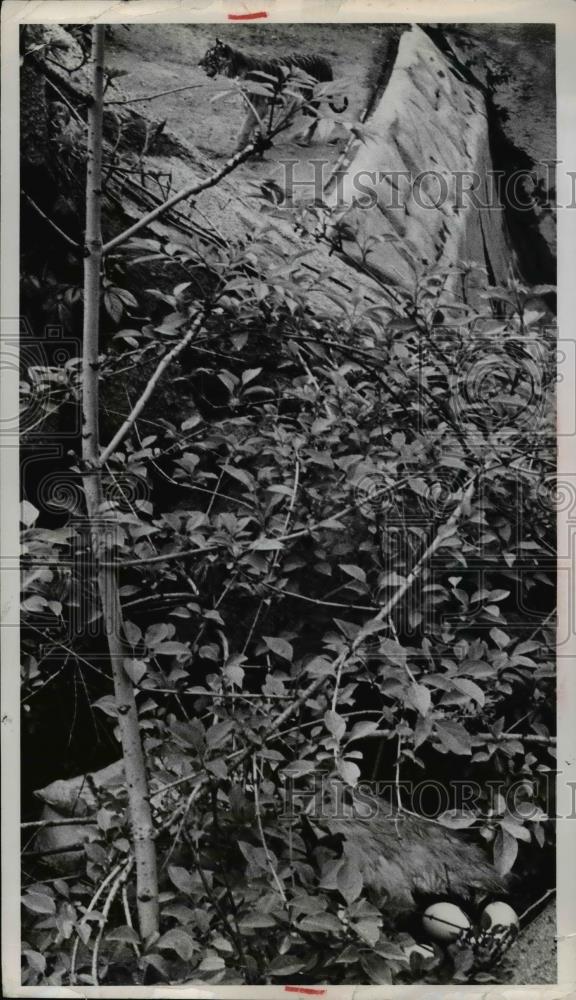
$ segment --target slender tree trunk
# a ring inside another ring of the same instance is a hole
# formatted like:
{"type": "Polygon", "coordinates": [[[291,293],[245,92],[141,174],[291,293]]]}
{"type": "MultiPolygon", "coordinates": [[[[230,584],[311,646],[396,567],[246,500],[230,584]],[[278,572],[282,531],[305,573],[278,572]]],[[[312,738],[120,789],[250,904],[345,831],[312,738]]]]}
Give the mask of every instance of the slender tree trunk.
{"type": "Polygon", "coordinates": [[[99,391],[98,372],[100,277],[102,252],[101,211],[104,25],[95,25],[92,31],[92,102],[89,109],[88,126],[86,213],[86,245],[84,275],[83,381],[83,425],[82,448],[84,467],[84,485],[94,559],[97,567],[97,580],[112,671],[129,802],[129,810],[136,869],[138,918],[141,935],[145,939],[158,932],[158,889],[156,853],[145,764],[133,685],[123,666],[125,654],[122,617],[115,569],[101,564],[108,555],[106,543],[107,526],[102,508],[103,496],[98,424],[99,410],[99,391]]]}

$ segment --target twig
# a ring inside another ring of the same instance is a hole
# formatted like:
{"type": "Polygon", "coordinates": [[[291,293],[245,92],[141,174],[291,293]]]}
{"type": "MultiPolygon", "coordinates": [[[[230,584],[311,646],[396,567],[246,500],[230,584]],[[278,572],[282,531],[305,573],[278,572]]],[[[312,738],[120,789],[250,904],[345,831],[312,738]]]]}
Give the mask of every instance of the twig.
{"type": "Polygon", "coordinates": [[[77,65],[72,67],[68,67],[50,56],[44,55],[44,60],[56,66],[61,70],[65,71],[70,76],[72,76],[81,69],[88,63],[89,59],[88,55],[84,54],[81,62],[77,65]]]}
{"type": "Polygon", "coordinates": [[[197,84],[189,85],[149,95],[133,98],[113,100],[108,100],[104,102],[104,107],[107,108],[112,105],[117,105],[121,106],[139,102],[143,102],[185,91],[192,89],[196,89],[208,86],[208,83],[197,84]]]}
{"type": "Polygon", "coordinates": [[[522,924],[527,916],[530,912],[544,903],[549,898],[556,894],[556,890],[557,889],[553,888],[546,891],[541,897],[528,907],[520,914],[518,918],[520,923],[522,924]]]}
{"type": "Polygon", "coordinates": [[[121,886],[125,883],[129,873],[134,863],[134,859],[130,858],[125,864],[113,882],[102,910],[102,917],[92,953],[92,963],[91,967],[93,986],[99,986],[98,975],[98,959],[100,946],[106,925],[109,912],[116,896],[121,886]]]}
{"type": "Polygon", "coordinates": [[[264,140],[258,138],[228,160],[221,169],[202,181],[189,184],[168,199],[156,208],[152,210],[127,229],[119,234],[103,246],[101,254],[106,255],[114,248],[124,243],[174,206],[185,199],[192,197],[214,186],[252,156],[252,154],[262,148],[264,140]]]}
{"type": "Polygon", "coordinates": [[[348,658],[345,656],[340,656],[337,668],[335,672],[335,678],[334,689],[331,704],[331,711],[336,713],[338,696],[339,692],[343,668],[348,658]]]}
{"type": "Polygon", "coordinates": [[[47,76],[47,82],[54,90],[69,109],[72,114],[85,129],[86,126],[86,121],[85,120],[67,97],[54,82],[52,78],[47,76]]]}
{"type": "MultiPolygon", "coordinates": [[[[215,545],[169,553],[163,555],[116,562],[101,561],[100,565],[106,567],[127,568],[142,565],[149,565],[165,561],[169,562],[189,558],[204,552],[214,551],[222,546],[215,545]]],[[[328,516],[303,528],[285,535],[276,537],[275,541],[284,543],[308,536],[314,531],[322,529],[326,524],[357,508],[358,504],[351,504],[328,516]]],[[[376,498],[385,494],[409,481],[411,477],[407,477],[398,483],[393,483],[376,492],[368,499],[371,504],[376,498]]],[[[51,560],[45,560],[35,557],[31,564],[40,565],[51,560]]],[[[245,543],[248,551],[255,542],[251,542],[245,543]]],[[[193,490],[197,487],[185,487],[193,490]]],[[[213,492],[202,490],[204,492],[213,492]]]]}
{"type": "Polygon", "coordinates": [[[102,677],[106,676],[105,671],[99,668],[64,644],[56,640],[52,640],[50,636],[40,629],[28,622],[26,627],[35,632],[48,642],[52,642],[53,649],[59,648],[70,655],[72,655],[77,662],[81,663],[98,674],[102,677]]]}
{"type": "MultiPolygon", "coordinates": [[[[372,605],[363,605],[351,604],[340,602],[333,602],[318,598],[314,598],[273,585],[266,581],[261,581],[261,586],[287,597],[307,602],[320,607],[324,607],[337,608],[347,610],[356,610],[372,612],[377,612],[380,606],[372,605]]],[[[250,576],[246,572],[241,570],[246,577],[250,576]]]]}
{"type": "Polygon", "coordinates": [[[183,599],[189,602],[195,595],[189,591],[186,592],[172,592],[151,594],[145,597],[122,603],[122,609],[124,610],[152,602],[158,602],[170,600],[170,602],[177,599],[183,599]]]}
{"type": "Polygon", "coordinates": [[[85,923],[87,915],[94,909],[100,897],[111,882],[115,879],[122,868],[122,864],[117,864],[103,880],[96,890],[78,923],[76,930],[76,937],[73,945],[71,957],[70,980],[70,985],[75,985],[75,969],[78,949],[81,938],[78,932],[78,927],[85,923]]]}
{"type": "MultiPolygon", "coordinates": [[[[204,493],[212,497],[213,491],[206,488],[181,482],[168,475],[154,460],[150,460],[151,465],[157,474],[167,482],[175,486],[180,489],[204,493]]],[[[219,495],[221,499],[224,499],[244,507],[251,511],[255,511],[255,505],[236,497],[220,492],[219,495]]]]}
{"type": "MultiPolygon", "coordinates": [[[[122,904],[127,926],[133,929],[133,925],[132,916],[129,905],[126,885],[125,881],[122,885],[122,904]]],[[[137,958],[140,958],[141,950],[139,944],[132,942],[132,947],[137,958]]]]}
{"type": "Polygon", "coordinates": [[[537,625],[531,633],[526,641],[528,642],[532,641],[539,632],[546,627],[549,622],[556,616],[557,612],[557,608],[555,606],[550,613],[546,617],[542,622],[537,625]]]}
{"type": "MultiPolygon", "coordinates": [[[[398,634],[391,615],[388,615],[388,624],[392,635],[395,641],[398,642],[398,634]]],[[[404,669],[412,683],[416,685],[417,681],[416,678],[410,668],[406,659],[404,662],[404,669]]]]}
{"type": "MultiPolygon", "coordinates": [[[[472,735],[471,740],[486,743],[496,743],[516,740],[522,743],[529,743],[555,746],[558,738],[552,736],[546,736],[538,734],[519,734],[511,732],[503,732],[496,736],[492,733],[484,732],[482,733],[476,733],[472,735]]],[[[394,735],[394,730],[378,730],[374,732],[366,734],[362,738],[363,740],[380,739],[388,739],[394,735]]]]}
{"type": "Polygon", "coordinates": [[[246,967],[241,936],[238,935],[228,919],[228,915],[221,905],[218,896],[214,893],[209,884],[199,858],[198,851],[192,837],[186,832],[184,832],[184,838],[191,850],[196,868],[207,897],[213,903],[214,907],[218,914],[222,923],[230,936],[236,947],[241,965],[246,967]]]}
{"type": "Polygon", "coordinates": [[[283,886],[279,879],[274,863],[267,844],[263,827],[260,806],[258,786],[258,773],[255,755],[252,762],[252,769],[254,792],[254,800],[256,820],[260,839],[274,883],[285,905],[287,905],[287,897],[283,886]]]}
{"type": "Polygon", "coordinates": [[[166,868],[181,835],[191,806],[204,785],[198,784],[188,796],[182,811],[182,816],[177,830],[175,834],[171,845],[162,864],[162,870],[166,868]]]}
{"type": "Polygon", "coordinates": [[[203,316],[198,316],[195,320],[187,334],[163,357],[148,382],[146,387],[126,419],[104,450],[99,459],[99,466],[102,467],[110,458],[133,426],[154,391],[155,387],[165,371],[193,338],[196,334],[201,324],[203,316]]]}
{"type": "Polygon", "coordinates": [[[402,812],[403,806],[401,797],[400,774],[400,762],[402,750],[402,736],[398,733],[397,740],[397,753],[395,767],[395,783],[396,803],[398,812],[402,812]]]}
{"type": "Polygon", "coordinates": [[[68,817],[56,820],[41,820],[24,822],[20,824],[21,829],[36,828],[44,828],[81,825],[93,825],[97,823],[96,818],[82,817],[68,817]]]}
{"type": "Polygon", "coordinates": [[[68,245],[79,251],[82,250],[81,246],[63,231],[35,202],[26,192],[23,192],[26,200],[32,207],[59,235],[68,245]]]}

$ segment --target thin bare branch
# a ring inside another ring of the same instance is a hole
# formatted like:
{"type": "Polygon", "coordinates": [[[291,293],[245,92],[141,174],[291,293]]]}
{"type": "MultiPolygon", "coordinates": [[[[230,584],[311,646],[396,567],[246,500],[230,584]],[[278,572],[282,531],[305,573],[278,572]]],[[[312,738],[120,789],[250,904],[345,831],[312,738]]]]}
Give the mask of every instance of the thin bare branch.
{"type": "Polygon", "coordinates": [[[36,212],[39,215],[49,224],[68,245],[81,252],[81,246],[61,229],[36,203],[25,191],[24,196],[26,200],[36,212]]]}
{"type": "Polygon", "coordinates": [[[124,243],[180,202],[196,195],[216,185],[240,165],[250,159],[253,154],[261,148],[264,140],[256,139],[228,160],[221,169],[202,181],[191,183],[145,215],[123,232],[119,234],[103,246],[103,255],[108,254],[111,250],[124,243]]]}
{"type": "Polygon", "coordinates": [[[101,455],[99,463],[101,467],[109,460],[135,423],[154,391],[155,387],[166,370],[193,339],[201,324],[203,316],[199,316],[195,320],[185,337],[168,352],[161,360],[131,412],[105,449],[101,455]]]}
{"type": "Polygon", "coordinates": [[[193,84],[139,97],[113,100],[108,100],[104,102],[105,109],[113,105],[120,106],[149,101],[161,97],[194,89],[205,88],[208,84],[202,83],[200,84],[193,84]]]}

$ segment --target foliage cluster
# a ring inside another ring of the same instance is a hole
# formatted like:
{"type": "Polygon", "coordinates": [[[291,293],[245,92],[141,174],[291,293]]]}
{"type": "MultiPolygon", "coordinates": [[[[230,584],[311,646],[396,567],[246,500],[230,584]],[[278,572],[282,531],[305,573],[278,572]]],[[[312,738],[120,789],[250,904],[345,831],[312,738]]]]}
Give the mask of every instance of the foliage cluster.
{"type": "MultiPolygon", "coordinates": [[[[176,378],[187,418],[140,425],[108,461],[105,511],[110,558],[119,568],[129,654],[124,665],[136,687],[164,872],[161,940],[141,943],[132,925],[124,789],[104,790],[78,878],[30,882],[24,893],[26,981],[67,982],[73,942],[77,981],[120,981],[151,968],[161,981],[259,982],[292,979],[390,982],[426,977],[420,958],[409,961],[383,909],[370,902],[370,879],[339,848],[309,848],[301,818],[323,779],[352,790],[362,778],[390,779],[394,787],[420,771],[501,783],[496,799],[482,792],[473,810],[459,808],[448,789],[439,822],[476,831],[491,847],[497,867],[506,872],[534,845],[549,842],[539,779],[553,768],[549,736],[554,723],[551,630],[542,624],[542,603],[552,610],[553,517],[551,335],[520,282],[486,292],[486,310],[474,309],[445,290],[449,274],[431,271],[411,294],[382,295],[382,306],[368,308],[360,295],[336,295],[307,269],[306,253],[286,262],[265,237],[260,244],[212,251],[139,239],[129,244],[125,264],[150,256],[177,259],[191,279],[158,296],[166,312],[157,322],[120,329],[101,356],[101,379],[122,379],[127,364],[162,354],[196,325],[176,378]],[[416,568],[418,577],[389,615],[376,617],[416,568]],[[324,315],[309,303],[320,294],[331,301],[324,315]],[[443,543],[429,560],[421,558],[439,532],[443,543]],[[212,277],[197,293],[199,260],[212,277]],[[511,806],[507,791],[520,788],[511,806]]],[[[24,693],[31,710],[63,670],[102,671],[96,655],[99,607],[84,594],[90,574],[82,516],[57,529],[42,526],[32,505],[24,505],[24,553],[30,564],[24,587],[24,693]],[[82,599],[93,637],[67,637],[82,599]],[[38,656],[38,628],[51,655],[38,656]]],[[[118,707],[107,691],[91,701],[114,730],[118,707]]],[[[135,310],[133,291],[116,295],[113,308],[135,310]]],[[[66,372],[71,394],[79,392],[73,363],[66,372]]]]}
{"type": "MultiPolygon", "coordinates": [[[[480,309],[468,301],[473,266],[429,270],[409,292],[382,285],[379,303],[369,304],[358,288],[338,286],[313,265],[314,247],[289,258],[277,248],[272,225],[266,234],[236,245],[190,238],[177,244],[140,234],[109,256],[100,295],[105,329],[98,366],[104,404],[101,433],[105,459],[99,530],[106,558],[118,573],[126,672],[134,686],[149,779],[161,873],[161,935],[142,941],[136,927],[132,848],[126,789],[121,773],[104,787],[87,778],[64,820],[50,820],[41,832],[75,830],[74,851],[24,844],[24,984],[341,982],[490,981],[466,953],[410,955],[413,928],[397,918],[392,899],[377,893],[353,826],[330,837],[333,802],[348,804],[364,780],[388,783],[396,817],[389,834],[397,839],[430,803],[410,798],[404,783],[433,778],[443,793],[432,822],[483,845],[500,873],[526,872],[551,841],[547,779],[554,766],[553,568],[554,564],[554,335],[540,306],[548,287],[527,288],[515,277],[503,288],[486,287],[480,309]],[[117,441],[119,401],[147,391],[152,374],[185,337],[186,345],[155,392],[163,401],[141,411],[117,441]],[[135,275],[142,266],[180,275],[173,287],[141,288],[135,275]],[[458,779],[478,788],[473,802],[458,800],[458,779]],[[55,857],[60,874],[45,877],[55,857]]],[[[82,463],[78,455],[56,488],[56,500],[69,514],[54,524],[43,483],[22,504],[24,576],[22,610],[24,741],[61,696],[72,691],[75,709],[85,705],[118,760],[121,706],[113,696],[103,621],[84,503],[82,463]]],[[[33,436],[45,418],[77,419],[83,390],[80,358],[54,358],[23,371],[23,394],[33,436]]],[[[83,306],[78,274],[45,282],[45,272],[28,274],[26,288],[46,315],[54,308],[72,334],[83,306]]],[[[314,233],[345,255],[337,230],[324,220],[314,233]]],[[[351,267],[364,268],[371,248],[366,246],[351,267]]]]}

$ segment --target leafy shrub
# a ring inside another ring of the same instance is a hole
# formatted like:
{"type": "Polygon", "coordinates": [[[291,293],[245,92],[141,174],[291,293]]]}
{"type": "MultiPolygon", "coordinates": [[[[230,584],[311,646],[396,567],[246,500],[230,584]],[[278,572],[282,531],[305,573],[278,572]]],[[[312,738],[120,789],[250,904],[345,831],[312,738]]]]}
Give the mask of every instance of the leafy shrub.
{"type": "MultiPolygon", "coordinates": [[[[48,880],[33,871],[24,891],[24,983],[167,982],[263,983],[288,981],[407,982],[440,977],[440,960],[406,955],[411,937],[384,902],[372,900],[370,879],[339,844],[317,845],[324,818],[309,808],[327,786],[346,796],[366,779],[389,782],[397,810],[411,816],[401,780],[426,772],[446,788],[438,821],[488,846],[501,874],[530,864],[534,849],[549,845],[545,780],[553,767],[554,673],[552,646],[554,538],[553,409],[554,337],[534,299],[548,290],[527,288],[517,281],[485,291],[486,309],[473,309],[465,299],[467,268],[459,269],[464,296],[447,292],[448,273],[432,269],[409,294],[382,288],[382,305],[367,307],[361,296],[335,295],[306,269],[306,254],[286,262],[265,238],[249,246],[201,253],[208,282],[196,282],[200,249],[133,240],[131,257],[176,260],[190,280],[156,296],[164,314],[149,323],[119,330],[102,355],[101,375],[110,399],[136,378],[144,385],[152,364],[197,324],[160,404],[108,460],[106,519],[110,558],[119,568],[128,652],[126,670],[135,685],[153,798],[163,876],[161,939],[142,943],[133,927],[130,846],[122,791],[102,789],[79,873],[48,880]],[[453,779],[477,782],[474,807],[461,808],[453,779]]],[[[94,711],[113,735],[118,711],[95,651],[103,634],[97,602],[90,596],[85,524],[78,503],[65,527],[50,528],[30,503],[24,505],[23,687],[29,726],[52,688],[78,670],[94,711]],[[81,598],[92,635],[73,628],[81,598]],[[52,655],[39,655],[39,633],[52,655]]],[[[104,291],[120,325],[124,308],[135,309],[137,289],[104,291]]],[[[73,363],[65,372],[72,399],[79,389],[73,363]]],[[[57,369],[39,373],[47,385],[57,369]]]]}

